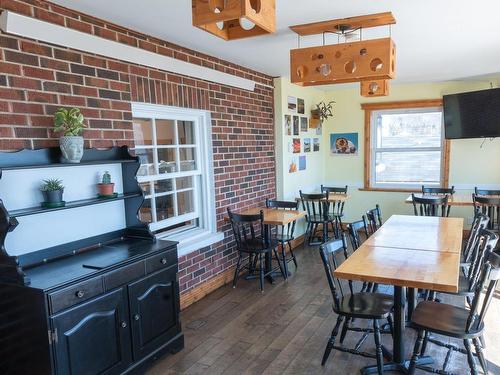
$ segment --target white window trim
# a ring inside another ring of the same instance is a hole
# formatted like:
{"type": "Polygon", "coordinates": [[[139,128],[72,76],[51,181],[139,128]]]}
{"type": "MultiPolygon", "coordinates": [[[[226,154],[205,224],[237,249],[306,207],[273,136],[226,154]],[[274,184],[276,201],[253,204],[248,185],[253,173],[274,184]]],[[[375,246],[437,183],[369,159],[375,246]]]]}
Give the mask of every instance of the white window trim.
{"type": "MultiPolygon", "coordinates": [[[[370,177],[370,188],[387,189],[421,189],[422,183],[376,183],[376,153],[386,151],[392,152],[403,151],[408,151],[410,148],[393,148],[385,149],[376,147],[377,143],[377,125],[376,120],[379,114],[423,113],[434,112],[439,112],[443,113],[443,108],[439,106],[433,107],[404,108],[396,109],[383,109],[371,111],[370,126],[370,177]]],[[[434,186],[439,187],[444,178],[445,169],[443,153],[445,150],[445,143],[446,141],[444,133],[444,116],[442,116],[441,133],[441,147],[431,147],[411,148],[412,151],[441,151],[440,166],[440,181],[434,183],[430,182],[425,183],[426,186],[434,186]]]]}
{"type": "Polygon", "coordinates": [[[211,122],[211,115],[209,111],[199,110],[152,104],[133,102],[132,107],[133,117],[193,121],[198,123],[199,125],[196,135],[200,141],[200,146],[196,155],[199,162],[199,170],[205,177],[201,179],[201,184],[202,196],[198,203],[200,212],[200,227],[184,230],[156,234],[158,239],[178,241],[178,255],[181,256],[223,240],[223,233],[217,232],[216,214],[215,205],[215,188],[213,170],[213,156],[211,122]]]}

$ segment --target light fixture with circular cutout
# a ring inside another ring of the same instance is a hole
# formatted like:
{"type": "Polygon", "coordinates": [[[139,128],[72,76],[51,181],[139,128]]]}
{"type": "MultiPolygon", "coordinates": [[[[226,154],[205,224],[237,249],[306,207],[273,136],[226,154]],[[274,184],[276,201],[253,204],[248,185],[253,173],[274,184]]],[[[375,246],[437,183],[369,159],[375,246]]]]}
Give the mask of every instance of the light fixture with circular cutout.
{"type": "Polygon", "coordinates": [[[241,17],[239,20],[239,23],[242,28],[247,31],[252,29],[255,27],[255,23],[254,23],[245,17],[241,17]]]}
{"type": "Polygon", "coordinates": [[[381,59],[379,58],[375,58],[371,60],[370,65],[370,69],[374,72],[376,72],[382,69],[383,67],[383,63],[381,59]]]}
{"type": "Polygon", "coordinates": [[[349,74],[353,74],[356,70],[357,68],[356,63],[352,60],[350,60],[345,63],[344,68],[345,72],[349,74]]]}
{"type": "Polygon", "coordinates": [[[377,82],[371,82],[369,85],[369,93],[370,95],[374,95],[379,89],[379,86],[377,82]]]}
{"type": "Polygon", "coordinates": [[[326,77],[327,76],[331,74],[332,70],[331,65],[329,64],[321,64],[319,67],[319,71],[322,75],[326,77]]]}
{"type": "Polygon", "coordinates": [[[259,13],[261,9],[261,0],[249,0],[251,8],[257,13],[259,13]]]}

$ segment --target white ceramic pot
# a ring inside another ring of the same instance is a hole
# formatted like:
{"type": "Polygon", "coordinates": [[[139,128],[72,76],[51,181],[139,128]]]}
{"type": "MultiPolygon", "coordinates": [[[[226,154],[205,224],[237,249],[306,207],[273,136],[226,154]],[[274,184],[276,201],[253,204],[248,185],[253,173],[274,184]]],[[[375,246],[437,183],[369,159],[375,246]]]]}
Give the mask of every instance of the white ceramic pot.
{"type": "Polygon", "coordinates": [[[68,163],[79,163],[83,156],[84,144],[84,140],[82,136],[64,136],[60,138],[60,147],[63,157],[63,162],[68,163]]]}

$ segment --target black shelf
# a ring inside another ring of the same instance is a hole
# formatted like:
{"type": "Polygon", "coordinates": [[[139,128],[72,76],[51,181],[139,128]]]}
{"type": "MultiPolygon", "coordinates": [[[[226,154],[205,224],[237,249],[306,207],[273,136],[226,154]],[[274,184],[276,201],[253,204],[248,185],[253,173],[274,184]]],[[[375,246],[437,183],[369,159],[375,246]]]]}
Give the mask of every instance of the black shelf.
{"type": "Polygon", "coordinates": [[[79,207],[88,206],[116,201],[142,196],[142,193],[134,193],[130,194],[120,194],[116,197],[110,198],[94,198],[79,200],[68,202],[67,201],[65,207],[51,208],[44,208],[40,206],[33,207],[22,209],[17,210],[9,211],[9,215],[16,218],[26,216],[43,213],[75,208],[79,207]]]}
{"type": "Polygon", "coordinates": [[[7,166],[0,168],[3,170],[12,170],[33,169],[49,168],[64,167],[71,167],[86,166],[108,164],[116,164],[131,163],[135,163],[138,161],[131,159],[125,159],[123,160],[104,160],[92,161],[76,163],[55,163],[40,165],[33,165],[11,166],[7,166]]]}

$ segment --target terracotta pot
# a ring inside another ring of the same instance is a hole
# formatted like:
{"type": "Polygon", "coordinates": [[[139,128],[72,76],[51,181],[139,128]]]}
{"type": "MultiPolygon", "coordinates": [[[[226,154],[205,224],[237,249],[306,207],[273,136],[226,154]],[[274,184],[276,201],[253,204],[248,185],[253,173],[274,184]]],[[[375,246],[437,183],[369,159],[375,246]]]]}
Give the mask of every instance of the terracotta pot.
{"type": "Polygon", "coordinates": [[[98,185],[97,183],[99,194],[99,195],[108,196],[113,194],[114,192],[114,183],[106,184],[99,183],[98,185]]]}

